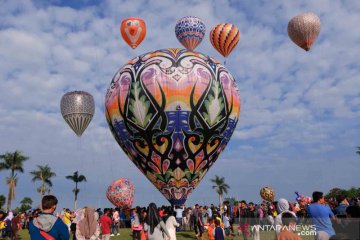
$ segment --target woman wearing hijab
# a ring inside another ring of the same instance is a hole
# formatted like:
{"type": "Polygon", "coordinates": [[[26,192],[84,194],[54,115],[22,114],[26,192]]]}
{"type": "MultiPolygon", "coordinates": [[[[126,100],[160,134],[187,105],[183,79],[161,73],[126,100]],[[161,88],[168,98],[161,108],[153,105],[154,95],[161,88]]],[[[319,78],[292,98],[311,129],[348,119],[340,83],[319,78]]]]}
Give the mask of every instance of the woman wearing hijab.
{"type": "Polygon", "coordinates": [[[274,224],[276,232],[276,234],[279,234],[283,225],[282,220],[282,214],[286,212],[291,213],[296,219],[296,214],[288,209],[290,209],[290,207],[289,202],[285,199],[284,198],[280,198],[277,204],[277,210],[278,214],[275,218],[274,220],[274,224]]]}
{"type": "Polygon", "coordinates": [[[166,227],[170,235],[170,240],[176,240],[176,228],[180,226],[180,225],[177,221],[174,215],[175,215],[175,213],[171,207],[167,208],[166,211],[167,216],[166,223],[166,227]]]}
{"type": "Polygon", "coordinates": [[[12,238],[12,239],[16,239],[17,240],[18,238],[18,233],[21,228],[21,220],[22,214],[20,211],[16,216],[12,218],[11,222],[12,238]]]}
{"type": "Polygon", "coordinates": [[[165,224],[160,217],[158,211],[157,207],[155,203],[150,203],[148,207],[147,214],[146,222],[144,224],[144,229],[147,233],[148,237],[148,240],[162,240],[169,239],[170,235],[167,229],[165,224]],[[167,237],[168,238],[164,238],[164,233],[167,237]]]}
{"type": "Polygon", "coordinates": [[[95,217],[95,210],[92,208],[87,208],[85,209],[84,218],[78,222],[76,229],[76,239],[79,240],[98,240],[99,238],[100,232],[100,228],[96,218],[95,217]]]}

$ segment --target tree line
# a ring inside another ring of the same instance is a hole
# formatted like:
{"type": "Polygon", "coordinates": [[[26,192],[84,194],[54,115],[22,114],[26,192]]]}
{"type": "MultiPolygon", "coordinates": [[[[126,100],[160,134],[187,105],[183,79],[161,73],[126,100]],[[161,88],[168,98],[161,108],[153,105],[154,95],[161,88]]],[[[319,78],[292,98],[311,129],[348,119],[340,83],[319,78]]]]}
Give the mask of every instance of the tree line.
{"type": "MultiPolygon", "coordinates": [[[[0,171],[6,170],[10,171],[10,175],[5,179],[8,187],[7,204],[6,209],[8,213],[11,209],[11,203],[15,198],[15,192],[19,179],[18,173],[24,173],[23,163],[30,158],[27,156],[23,155],[21,151],[17,150],[14,152],[7,152],[4,154],[0,155],[0,171]]],[[[56,173],[52,171],[51,167],[47,164],[45,166],[37,165],[37,169],[29,172],[32,176],[32,181],[35,182],[39,181],[41,183],[37,190],[40,195],[41,200],[45,193],[50,194],[53,184],[51,179],[56,176],[56,173]]],[[[78,187],[78,183],[87,181],[85,176],[80,174],[77,170],[71,175],[67,176],[64,178],[71,180],[75,183],[75,188],[73,189],[74,197],[74,209],[78,208],[77,207],[77,200],[80,190],[78,187]]],[[[26,196],[20,203],[20,210],[29,210],[32,204],[32,200],[26,196]]],[[[6,200],[5,196],[0,195],[0,209],[2,208],[6,200]]]]}

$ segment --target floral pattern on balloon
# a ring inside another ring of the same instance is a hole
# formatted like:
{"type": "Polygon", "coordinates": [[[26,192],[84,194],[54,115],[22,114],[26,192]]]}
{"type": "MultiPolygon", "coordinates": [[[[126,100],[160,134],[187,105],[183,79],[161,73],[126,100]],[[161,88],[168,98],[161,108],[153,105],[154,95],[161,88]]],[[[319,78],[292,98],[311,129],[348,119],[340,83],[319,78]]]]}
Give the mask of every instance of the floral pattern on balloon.
{"type": "Polygon", "coordinates": [[[124,178],[120,178],[111,183],[106,192],[106,195],[108,199],[114,206],[125,209],[127,208],[131,208],[133,203],[135,189],[133,184],[131,183],[129,179],[124,178]]]}
{"type": "Polygon", "coordinates": [[[238,89],[234,79],[227,69],[215,59],[200,53],[177,48],[160,50],[142,55],[131,60],[116,73],[107,92],[105,100],[106,115],[110,129],[118,143],[132,161],[166,198],[173,204],[183,204],[189,195],[196,187],[228,143],[237,123],[240,112],[240,101],[238,89]]]}

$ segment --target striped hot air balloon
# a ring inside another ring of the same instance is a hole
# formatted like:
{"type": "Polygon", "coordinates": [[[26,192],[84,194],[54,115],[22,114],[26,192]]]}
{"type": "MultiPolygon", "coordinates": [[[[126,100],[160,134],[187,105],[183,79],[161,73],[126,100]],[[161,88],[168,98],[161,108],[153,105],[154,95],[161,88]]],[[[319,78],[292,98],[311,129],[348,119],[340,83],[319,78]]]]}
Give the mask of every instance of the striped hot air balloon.
{"type": "Polygon", "coordinates": [[[210,35],[210,40],[213,46],[219,53],[225,57],[227,57],[232,51],[236,46],[240,38],[240,33],[239,29],[235,25],[228,23],[221,23],[216,26],[211,30],[210,35]]]}
{"type": "Polygon", "coordinates": [[[193,50],[200,44],[205,34],[206,27],[202,20],[196,17],[188,16],[190,17],[185,17],[179,20],[176,25],[175,28],[175,32],[176,36],[182,45],[187,49],[192,51],[193,50]]]}
{"type": "Polygon", "coordinates": [[[291,40],[297,45],[302,48],[306,51],[309,51],[312,46],[316,40],[320,32],[320,18],[315,14],[310,12],[306,12],[298,15],[291,19],[288,24],[288,34],[291,40]]]}
{"type": "Polygon", "coordinates": [[[68,124],[75,133],[80,137],[85,130],[88,126],[94,114],[95,108],[94,100],[92,95],[86,92],[82,91],[74,91],[67,93],[62,97],[60,106],[61,108],[61,113],[63,117],[68,124]]]}

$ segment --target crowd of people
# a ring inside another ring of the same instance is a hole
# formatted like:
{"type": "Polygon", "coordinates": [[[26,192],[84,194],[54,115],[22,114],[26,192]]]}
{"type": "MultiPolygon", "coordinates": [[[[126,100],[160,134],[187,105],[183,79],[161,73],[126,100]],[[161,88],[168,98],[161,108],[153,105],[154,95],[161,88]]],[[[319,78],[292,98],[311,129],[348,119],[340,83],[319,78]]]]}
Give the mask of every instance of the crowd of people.
{"type": "Polygon", "coordinates": [[[238,235],[245,240],[249,239],[260,240],[260,231],[274,231],[273,239],[283,240],[302,239],[300,234],[303,229],[298,226],[309,226],[304,233],[313,235],[315,239],[323,240],[334,239],[359,239],[360,235],[359,228],[360,224],[360,199],[349,199],[344,195],[340,195],[335,199],[325,199],[322,192],[313,192],[312,203],[304,203],[300,202],[292,203],[282,198],[275,202],[268,202],[264,201],[259,204],[243,201],[237,203],[226,201],[220,206],[201,206],[197,204],[193,207],[177,206],[162,206],[158,208],[154,203],[150,203],[148,207],[138,207],[131,209],[97,209],[86,207],[78,211],[72,212],[67,208],[54,215],[58,202],[56,197],[52,195],[44,196],[42,200],[42,209],[37,209],[27,213],[0,212],[0,229],[2,238],[18,239],[18,232],[23,228],[27,228],[32,239],[73,239],[84,240],[88,239],[95,240],[100,239],[107,240],[114,236],[120,236],[119,228],[131,228],[133,240],[176,240],[176,232],[185,231],[194,231],[194,239],[222,240],[226,238],[233,238],[238,235]]]}

